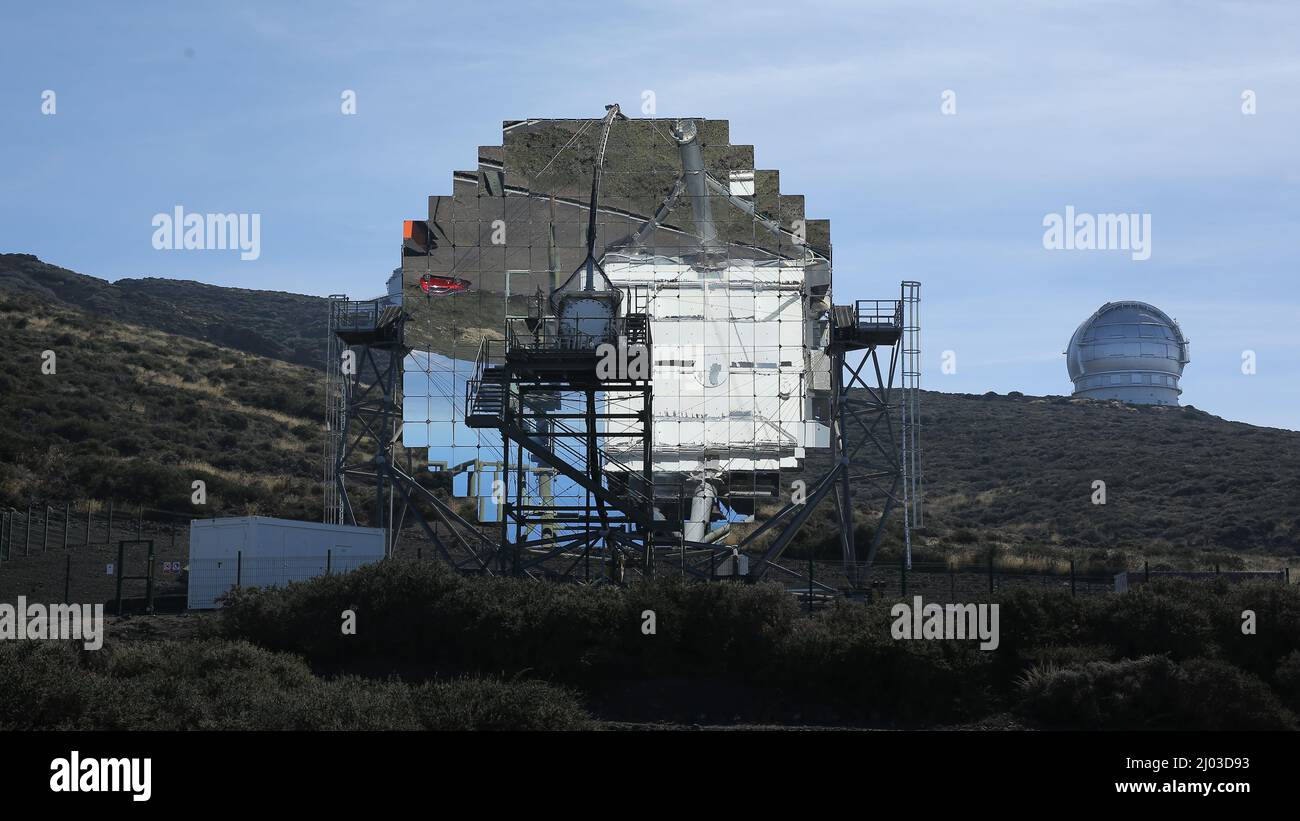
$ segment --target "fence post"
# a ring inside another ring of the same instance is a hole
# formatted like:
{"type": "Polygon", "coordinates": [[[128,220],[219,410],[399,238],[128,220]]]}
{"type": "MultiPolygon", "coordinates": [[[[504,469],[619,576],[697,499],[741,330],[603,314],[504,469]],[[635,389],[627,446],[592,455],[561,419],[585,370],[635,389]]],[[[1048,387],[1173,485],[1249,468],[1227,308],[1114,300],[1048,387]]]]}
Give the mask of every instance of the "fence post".
{"type": "Polygon", "coordinates": [[[124,603],[122,595],[123,582],[123,578],[125,567],[125,555],[126,545],[125,541],[119,541],[118,545],[117,562],[115,567],[116,581],[116,592],[117,614],[120,618],[124,612],[124,603]]]}
{"type": "Polygon", "coordinates": [[[146,578],[146,602],[145,611],[147,615],[154,615],[154,581],[156,569],[156,557],[154,541],[149,539],[148,544],[148,550],[146,578]]]}
{"type": "Polygon", "coordinates": [[[65,502],[63,538],[63,548],[66,553],[68,548],[69,526],[71,508],[70,503],[65,502]]]}
{"type": "Polygon", "coordinates": [[[241,588],[242,578],[242,550],[237,551],[237,569],[235,589],[241,588]]]}
{"type": "Polygon", "coordinates": [[[1076,595],[1076,585],[1075,562],[1072,558],[1070,561],[1070,578],[1071,592],[1072,596],[1076,595]]]}
{"type": "Polygon", "coordinates": [[[48,503],[43,503],[43,510],[42,546],[42,555],[48,551],[48,529],[51,507],[48,503]]]}
{"type": "Polygon", "coordinates": [[[809,554],[808,577],[808,594],[807,598],[808,612],[811,615],[813,608],[813,588],[814,566],[813,552],[810,547],[809,554]]]}
{"type": "Polygon", "coordinates": [[[25,533],[25,541],[24,556],[30,556],[31,530],[31,513],[32,507],[29,503],[27,510],[25,533]]]}
{"type": "Polygon", "coordinates": [[[84,547],[89,548],[91,541],[93,501],[87,498],[87,515],[85,535],[84,547]]]}
{"type": "Polygon", "coordinates": [[[113,500],[109,499],[106,527],[106,545],[111,546],[112,538],[113,510],[113,500]]]}
{"type": "Polygon", "coordinates": [[[64,601],[65,604],[70,604],[70,586],[71,564],[71,558],[70,554],[65,553],[65,578],[64,601]]]}
{"type": "Polygon", "coordinates": [[[994,548],[990,547],[988,557],[988,573],[989,593],[991,594],[995,592],[994,568],[994,548]]]}

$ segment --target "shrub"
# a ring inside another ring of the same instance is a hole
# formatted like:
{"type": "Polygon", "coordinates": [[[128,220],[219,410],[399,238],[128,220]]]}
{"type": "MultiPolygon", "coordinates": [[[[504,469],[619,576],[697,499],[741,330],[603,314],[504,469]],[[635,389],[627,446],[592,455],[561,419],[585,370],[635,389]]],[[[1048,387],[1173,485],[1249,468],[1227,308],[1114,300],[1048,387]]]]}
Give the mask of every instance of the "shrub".
{"type": "Polygon", "coordinates": [[[1193,659],[1182,665],[1187,677],[1181,695],[1181,704],[1187,720],[1185,726],[1211,730],[1247,730],[1296,729],[1295,719],[1265,682],[1251,673],[1218,660],[1193,659]]]}
{"type": "Polygon", "coordinates": [[[1300,648],[1300,588],[1261,581],[1241,584],[1223,584],[1213,597],[1206,597],[1201,603],[1210,610],[1215,639],[1220,647],[1222,658],[1263,678],[1270,678],[1284,658],[1300,648]],[[1256,631],[1253,635],[1242,634],[1242,613],[1247,609],[1255,613],[1256,631]]]}
{"type": "Polygon", "coordinates": [[[1021,700],[1016,709],[1022,715],[1049,727],[1084,729],[1291,729],[1295,720],[1262,681],[1248,673],[1219,662],[1196,658],[1181,666],[1165,656],[1148,656],[1114,662],[1094,662],[1064,668],[1048,665],[1031,669],[1020,681],[1021,700]]]}
{"type": "Polygon", "coordinates": [[[89,653],[70,643],[4,642],[0,648],[0,729],[299,729],[303,730],[484,729],[578,729],[590,721],[572,694],[537,681],[510,682],[485,679],[439,682],[413,687],[395,679],[377,681],[348,676],[332,679],[315,678],[300,658],[234,642],[207,639],[126,645],[89,653]]]}
{"type": "Polygon", "coordinates": [[[230,594],[221,615],[227,636],[244,638],[272,648],[302,653],[315,663],[340,666],[369,658],[405,672],[435,669],[510,675],[521,671],[574,684],[587,684],[620,676],[743,673],[764,668],[775,642],[789,631],[798,606],[777,586],[685,584],[673,578],[626,589],[542,583],[512,578],[471,578],[460,576],[441,563],[391,559],[352,571],[270,590],[241,589],[230,594]],[[355,610],[360,628],[356,636],[344,636],[322,625],[336,625],[342,609],[355,610]],[[642,612],[655,610],[657,632],[651,639],[641,633],[642,612]]]}
{"type": "Polygon", "coordinates": [[[412,693],[416,717],[425,730],[562,730],[579,729],[589,726],[590,719],[569,691],[534,681],[505,681],[483,678],[468,678],[451,681],[426,683],[415,688],[412,693]]]}
{"type": "Polygon", "coordinates": [[[1300,711],[1300,650],[1294,650],[1279,662],[1273,677],[1275,690],[1286,705],[1294,711],[1300,711]]]}
{"type": "Polygon", "coordinates": [[[120,683],[82,670],[79,649],[71,643],[6,641],[0,644],[0,730],[53,729],[126,729],[144,720],[141,702],[130,700],[127,688],[120,683]]]}
{"type": "Polygon", "coordinates": [[[269,590],[233,591],[221,616],[224,634],[278,650],[302,654],[318,669],[431,677],[453,675],[537,678],[579,688],[594,698],[616,704],[620,688],[676,682],[699,695],[709,687],[731,689],[738,712],[761,718],[904,725],[976,720],[994,710],[1014,708],[1045,725],[1079,727],[1286,726],[1291,718],[1263,680],[1273,681],[1280,694],[1300,678],[1300,661],[1280,663],[1290,638],[1295,593],[1275,586],[1261,591],[1192,582],[1153,583],[1122,596],[1074,597],[1060,590],[1009,589],[1000,594],[1000,646],[986,653],[973,641],[898,641],[891,638],[889,605],[841,602],[811,617],[800,615],[797,601],[775,585],[693,584],[671,577],[621,588],[460,576],[440,562],[388,560],[353,571],[269,590]],[[1240,608],[1254,601],[1276,637],[1254,644],[1240,637],[1240,608]],[[358,635],[342,637],[336,626],[344,609],[357,611],[358,635]],[[656,613],[656,635],[641,634],[642,612],[656,613]]]}
{"type": "Polygon", "coordinates": [[[1093,621],[1093,628],[1099,641],[1112,645],[1121,656],[1136,658],[1144,655],[1167,653],[1176,660],[1215,654],[1216,648],[1211,621],[1206,606],[1211,597],[1196,594],[1205,588],[1201,585],[1152,583],[1119,595],[1105,602],[1101,611],[1093,621]]]}
{"type": "Polygon", "coordinates": [[[912,724],[966,719],[983,715],[992,701],[988,683],[989,655],[968,642],[893,640],[890,630],[891,619],[887,608],[839,604],[812,618],[800,620],[779,648],[771,679],[785,699],[796,705],[805,716],[815,716],[819,703],[834,711],[825,719],[912,724]]]}

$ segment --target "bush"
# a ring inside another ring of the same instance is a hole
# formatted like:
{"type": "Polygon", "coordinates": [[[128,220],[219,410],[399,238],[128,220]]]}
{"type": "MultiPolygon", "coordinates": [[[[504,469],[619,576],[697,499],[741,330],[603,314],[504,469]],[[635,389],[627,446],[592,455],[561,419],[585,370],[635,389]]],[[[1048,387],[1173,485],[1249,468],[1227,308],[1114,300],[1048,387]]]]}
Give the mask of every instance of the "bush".
{"type": "Polygon", "coordinates": [[[1269,678],[1288,655],[1300,649],[1300,588],[1264,581],[1241,584],[1224,584],[1206,604],[1210,609],[1215,638],[1221,649],[1220,657],[1263,678],[1269,678]],[[1256,632],[1252,635],[1242,634],[1242,612],[1252,610],[1256,619],[1256,632]]]}
{"type": "Polygon", "coordinates": [[[257,729],[261,730],[578,729],[590,721],[572,694],[536,681],[508,682],[482,678],[439,682],[413,687],[395,679],[374,681],[348,676],[328,680],[314,677],[301,659],[238,642],[199,640],[126,645],[90,653],[71,643],[4,642],[0,648],[0,729],[257,729]]]}
{"type": "Polygon", "coordinates": [[[1295,650],[1282,659],[1279,663],[1274,674],[1274,689],[1286,705],[1294,711],[1300,711],[1300,650],[1295,650]]]}
{"type": "Polygon", "coordinates": [[[1181,665],[1187,676],[1182,693],[1183,714],[1187,716],[1187,723],[1181,726],[1212,730],[1249,730],[1296,729],[1295,718],[1263,680],[1251,673],[1221,661],[1194,659],[1181,665]]]}
{"type": "Polygon", "coordinates": [[[1105,602],[1105,608],[1093,622],[1098,641],[1114,646],[1120,655],[1133,658],[1151,654],[1168,654],[1176,660],[1213,655],[1216,651],[1213,628],[1207,606],[1213,597],[1203,596],[1204,585],[1172,585],[1159,584],[1144,585],[1105,602]]]}
{"type": "Polygon", "coordinates": [[[1093,662],[1073,667],[1060,668],[1050,665],[1031,669],[1020,682],[1021,697],[1017,712],[1048,727],[1082,729],[1293,729],[1296,721],[1261,680],[1248,673],[1220,662],[1198,659],[1180,665],[1165,656],[1148,656],[1115,662],[1093,662]]]}
{"type": "Polygon", "coordinates": [[[425,683],[414,689],[412,695],[417,719],[426,730],[555,730],[579,729],[589,725],[590,719],[569,691],[534,681],[505,681],[481,678],[467,678],[453,681],[425,683]]]}
{"type": "Polygon", "coordinates": [[[125,729],[145,721],[141,703],[130,699],[130,694],[122,684],[82,669],[82,652],[72,643],[5,641],[0,644],[0,730],[57,729],[125,729]]]}
{"type": "Polygon", "coordinates": [[[777,651],[772,678],[782,696],[807,717],[822,720],[862,720],[872,723],[926,724],[935,722],[963,720],[985,715],[992,701],[989,683],[990,654],[978,650],[976,643],[937,641],[905,641],[892,639],[890,628],[892,620],[887,607],[865,607],[842,602],[812,618],[800,620],[777,651]],[[819,705],[830,709],[829,715],[817,716],[819,705]]]}
{"type": "Polygon", "coordinates": [[[776,586],[685,584],[673,578],[627,589],[540,583],[512,578],[466,578],[458,575],[441,563],[388,560],[344,574],[289,585],[275,590],[238,590],[230,596],[222,614],[227,635],[248,639],[269,647],[303,653],[316,664],[342,664],[364,659],[380,660],[402,670],[431,669],[511,675],[522,670],[579,685],[623,675],[744,672],[762,668],[775,640],[789,631],[798,606],[776,586]],[[338,629],[322,629],[324,624],[336,625],[342,609],[355,609],[360,627],[356,636],[340,636],[338,629]],[[655,610],[657,634],[648,638],[641,631],[643,610],[655,610]]]}
{"type": "Polygon", "coordinates": [[[274,649],[302,654],[320,669],[425,677],[452,675],[528,676],[579,688],[601,703],[615,703],[628,686],[681,684],[692,704],[708,702],[707,687],[732,693],[737,712],[761,719],[911,725],[968,721],[1018,706],[1027,716],[1053,727],[1284,726],[1289,715],[1264,682],[1271,681],[1284,696],[1300,679],[1300,661],[1281,662],[1294,645],[1291,615],[1300,610],[1296,591],[1274,586],[1257,590],[1191,582],[1154,583],[1120,596],[1074,597],[1060,590],[1011,589],[1000,594],[1000,642],[996,652],[980,651],[977,642],[893,640],[888,602],[869,605],[841,602],[809,618],[799,613],[797,600],[775,585],[682,583],[676,576],[621,588],[460,576],[442,563],[387,560],[352,572],[266,590],[235,590],[221,616],[224,634],[274,649]],[[1271,637],[1240,635],[1240,609],[1253,602],[1271,637]],[[345,608],[357,612],[358,635],[342,636],[336,627],[345,608]],[[655,635],[641,633],[642,612],[655,611],[655,635]]]}

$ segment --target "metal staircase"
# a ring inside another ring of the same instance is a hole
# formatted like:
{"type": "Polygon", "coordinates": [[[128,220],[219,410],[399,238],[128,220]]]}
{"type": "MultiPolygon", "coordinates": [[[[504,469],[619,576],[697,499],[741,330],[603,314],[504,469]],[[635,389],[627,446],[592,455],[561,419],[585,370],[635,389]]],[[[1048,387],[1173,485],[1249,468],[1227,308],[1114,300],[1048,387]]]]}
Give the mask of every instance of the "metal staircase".
{"type": "Polygon", "coordinates": [[[499,366],[488,366],[479,371],[478,378],[470,381],[467,387],[468,399],[465,419],[468,427],[475,428],[496,428],[503,418],[508,387],[506,370],[499,366]]]}

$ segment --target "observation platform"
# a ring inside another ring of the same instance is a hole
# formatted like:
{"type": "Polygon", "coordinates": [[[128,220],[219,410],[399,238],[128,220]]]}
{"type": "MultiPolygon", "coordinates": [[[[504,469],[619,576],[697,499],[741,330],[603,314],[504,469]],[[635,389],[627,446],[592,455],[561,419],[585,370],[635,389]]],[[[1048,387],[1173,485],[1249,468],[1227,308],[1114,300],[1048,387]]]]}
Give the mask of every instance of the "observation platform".
{"type": "Polygon", "coordinates": [[[903,313],[901,300],[858,300],[852,305],[835,305],[832,309],[831,339],[827,352],[834,353],[864,349],[880,345],[891,346],[897,343],[903,332],[903,313]]]}
{"type": "MultiPolygon", "coordinates": [[[[515,320],[508,324],[504,353],[500,358],[518,379],[564,385],[570,389],[605,388],[626,383],[641,383],[644,379],[621,378],[625,362],[617,363],[618,376],[602,379],[598,373],[604,345],[612,345],[621,357],[627,357],[635,345],[649,346],[650,338],[648,317],[644,314],[630,314],[618,319],[608,331],[598,335],[588,334],[560,333],[550,317],[532,324],[515,320]]],[[[646,361],[646,372],[650,373],[650,363],[646,361]]]]}
{"type": "Polygon", "coordinates": [[[349,301],[336,301],[331,304],[330,330],[347,345],[383,345],[403,342],[403,314],[401,306],[386,299],[377,299],[357,302],[349,301]]]}

